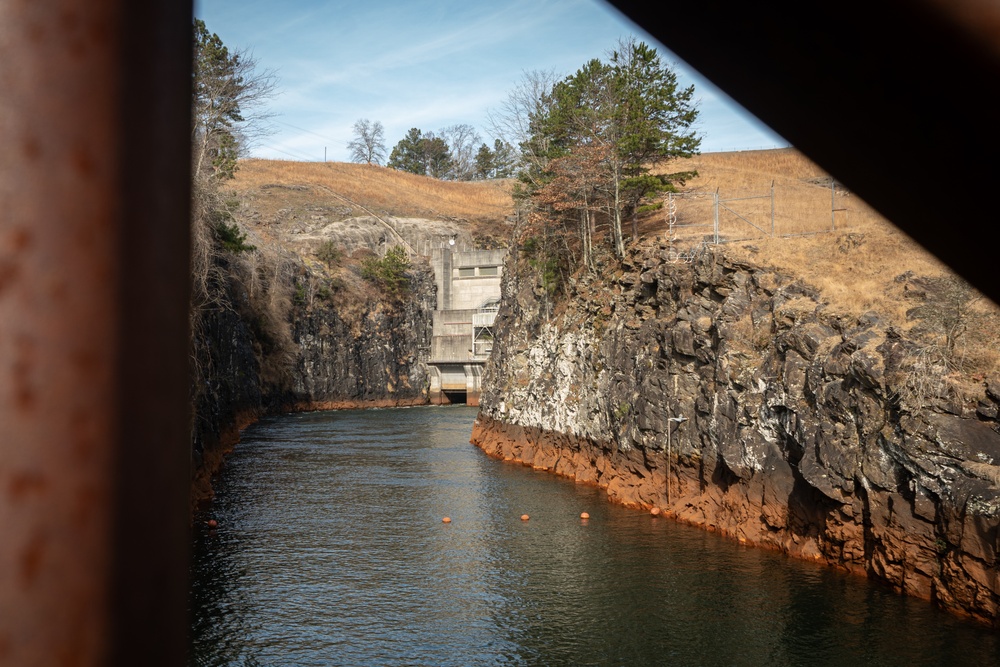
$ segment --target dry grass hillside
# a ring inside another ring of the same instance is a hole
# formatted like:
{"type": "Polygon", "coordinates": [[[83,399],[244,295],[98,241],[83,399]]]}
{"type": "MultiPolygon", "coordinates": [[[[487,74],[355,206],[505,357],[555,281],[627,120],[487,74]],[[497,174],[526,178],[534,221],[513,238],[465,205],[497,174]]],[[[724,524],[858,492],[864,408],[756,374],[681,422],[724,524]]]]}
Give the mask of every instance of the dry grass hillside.
{"type": "MultiPolygon", "coordinates": [[[[267,317],[257,319],[284,323],[292,303],[312,307],[319,302],[332,304],[355,325],[367,307],[385,297],[365,275],[367,263],[401,245],[412,260],[453,239],[459,249],[507,242],[507,220],[514,208],[506,182],[447,182],[374,166],[345,163],[308,163],[254,159],[241,161],[234,180],[226,183],[221,199],[228,216],[244,232],[253,252],[238,252],[230,259],[230,269],[251,295],[266,292],[268,302],[261,307],[267,317]]],[[[270,336],[275,339],[287,340],[284,329],[270,336]]]]}
{"type": "Polygon", "coordinates": [[[376,166],[338,162],[310,163],[254,159],[241,162],[231,189],[249,200],[259,220],[267,222],[293,218],[311,220],[310,210],[318,207],[333,206],[342,217],[371,215],[453,221],[467,223],[474,235],[480,230],[489,231],[513,212],[508,182],[457,182],[443,181],[376,166]]]}
{"type": "Polygon", "coordinates": [[[713,214],[713,197],[718,193],[720,236],[729,240],[758,237],[772,234],[782,236],[818,233],[884,221],[876,212],[838,183],[831,187],[831,178],[821,168],[794,149],[766,150],[705,154],[671,163],[669,171],[697,171],[700,175],[686,184],[677,200],[677,218],[679,233],[694,225],[704,235],[712,232],[713,214]]]}
{"type": "MultiPolygon", "coordinates": [[[[686,184],[676,202],[674,237],[679,246],[713,236],[713,195],[717,190],[722,204],[719,208],[720,238],[728,254],[775,266],[820,288],[833,307],[858,315],[873,309],[905,320],[905,309],[913,304],[902,303],[893,287],[895,277],[910,271],[917,275],[937,277],[949,272],[947,268],[855,195],[838,186],[831,197],[830,176],[795,149],[768,150],[707,154],[672,163],[670,171],[697,170],[700,175],[686,184]],[[771,236],[771,184],[774,188],[774,236],[771,236]]],[[[660,211],[646,221],[645,232],[668,236],[668,212],[660,211]]]]}
{"type": "MultiPolygon", "coordinates": [[[[669,171],[698,170],[699,176],[686,183],[676,201],[676,214],[672,237],[679,250],[713,235],[714,193],[720,195],[719,224],[723,250],[731,257],[773,267],[797,277],[819,289],[831,312],[859,316],[872,310],[892,325],[904,331],[927,326],[912,315],[928,285],[949,284],[958,279],[947,267],[861,200],[838,184],[831,196],[830,176],[795,149],[770,150],[704,154],[670,164],[669,171]],[[774,224],[772,237],[771,192],[774,187],[774,224]]],[[[948,323],[956,335],[956,362],[973,376],[994,373],[1000,366],[1000,312],[992,302],[972,291],[955,298],[965,299],[963,323],[948,323]]],[[[671,237],[667,207],[647,217],[641,230],[648,236],[671,237]]]]}

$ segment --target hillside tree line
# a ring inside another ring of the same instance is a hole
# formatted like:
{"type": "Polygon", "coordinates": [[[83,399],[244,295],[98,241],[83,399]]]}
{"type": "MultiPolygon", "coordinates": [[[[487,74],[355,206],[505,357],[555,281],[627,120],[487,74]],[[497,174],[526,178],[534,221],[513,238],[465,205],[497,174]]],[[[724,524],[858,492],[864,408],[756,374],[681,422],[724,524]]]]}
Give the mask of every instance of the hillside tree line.
{"type": "Polygon", "coordinates": [[[382,122],[361,118],[353,125],[353,138],[348,144],[352,162],[386,166],[397,170],[440,179],[462,181],[513,177],[516,170],[517,155],[515,149],[504,141],[495,140],[492,148],[484,142],[474,127],[468,124],[456,124],[434,132],[413,128],[394,146],[387,159],[382,122]]]}

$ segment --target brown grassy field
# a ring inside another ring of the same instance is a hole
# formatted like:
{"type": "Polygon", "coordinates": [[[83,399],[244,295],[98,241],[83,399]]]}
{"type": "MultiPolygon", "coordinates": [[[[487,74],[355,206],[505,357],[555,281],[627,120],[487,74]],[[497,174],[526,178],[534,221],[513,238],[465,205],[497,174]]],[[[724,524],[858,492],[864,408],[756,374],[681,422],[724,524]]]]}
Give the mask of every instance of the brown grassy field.
{"type": "Polygon", "coordinates": [[[716,192],[722,204],[719,208],[720,236],[729,240],[761,237],[772,234],[781,236],[816,233],[882,221],[878,214],[839,184],[831,191],[830,176],[795,149],[767,150],[705,154],[672,163],[664,171],[697,171],[699,176],[685,184],[682,194],[676,198],[678,227],[674,228],[679,237],[701,237],[712,233],[713,215],[713,197],[716,192]]]}
{"type": "MultiPolygon", "coordinates": [[[[670,171],[697,170],[700,175],[683,186],[683,195],[677,199],[677,222],[674,239],[680,244],[711,235],[713,220],[712,194],[717,190],[722,201],[761,194],[766,198],[731,202],[728,206],[751,222],[747,223],[720,207],[720,232],[727,254],[780,268],[819,288],[833,308],[857,315],[874,310],[902,322],[911,303],[900,301],[899,287],[894,278],[909,271],[922,276],[941,276],[947,268],[855,195],[840,188],[832,203],[829,175],[795,149],[768,150],[707,154],[672,163],[670,171]],[[774,184],[774,234],[772,238],[770,188],[774,184]],[[699,233],[688,233],[693,226],[699,233]]],[[[645,232],[666,235],[667,215],[662,211],[646,222],[645,232]]]]}
{"type": "Polygon", "coordinates": [[[235,191],[255,197],[262,214],[267,215],[270,208],[286,205],[288,199],[299,199],[294,193],[310,190],[309,198],[329,197],[330,191],[377,213],[405,217],[422,217],[466,220],[472,223],[488,223],[500,221],[512,213],[513,207],[507,183],[486,181],[466,182],[444,181],[376,166],[337,162],[311,163],[254,159],[242,161],[232,186],[235,191]],[[270,190],[283,192],[270,203],[259,195],[270,190]]]}

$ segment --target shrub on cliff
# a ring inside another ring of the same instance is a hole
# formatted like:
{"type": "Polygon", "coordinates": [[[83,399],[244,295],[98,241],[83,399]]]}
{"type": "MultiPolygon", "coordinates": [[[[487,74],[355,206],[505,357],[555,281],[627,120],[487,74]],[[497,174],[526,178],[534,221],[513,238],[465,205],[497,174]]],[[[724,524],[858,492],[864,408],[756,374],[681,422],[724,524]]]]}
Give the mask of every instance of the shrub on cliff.
{"type": "Polygon", "coordinates": [[[386,252],[385,256],[381,258],[369,257],[364,260],[362,266],[362,277],[377,284],[388,294],[395,297],[401,296],[409,287],[409,277],[407,272],[412,267],[404,249],[400,246],[396,246],[386,252]]]}
{"type": "Polygon", "coordinates": [[[247,235],[235,222],[229,223],[224,221],[218,221],[214,227],[214,233],[216,238],[225,249],[234,254],[238,254],[252,251],[256,249],[254,245],[247,243],[247,235]]]}
{"type": "Polygon", "coordinates": [[[526,258],[528,265],[532,268],[545,295],[549,297],[555,296],[563,285],[563,276],[565,269],[558,250],[552,248],[552,244],[543,239],[532,236],[524,239],[521,244],[519,250],[520,255],[526,258]]]}
{"type": "Polygon", "coordinates": [[[342,249],[333,240],[327,240],[320,245],[316,252],[317,258],[326,264],[329,268],[333,268],[339,265],[344,256],[342,249]]]}
{"type": "Polygon", "coordinates": [[[944,276],[933,278],[925,278],[912,281],[914,285],[923,288],[923,303],[907,311],[907,317],[917,322],[913,331],[940,350],[941,355],[950,367],[960,369],[963,363],[963,348],[970,325],[977,314],[973,308],[982,297],[969,283],[957,276],[944,276]]]}

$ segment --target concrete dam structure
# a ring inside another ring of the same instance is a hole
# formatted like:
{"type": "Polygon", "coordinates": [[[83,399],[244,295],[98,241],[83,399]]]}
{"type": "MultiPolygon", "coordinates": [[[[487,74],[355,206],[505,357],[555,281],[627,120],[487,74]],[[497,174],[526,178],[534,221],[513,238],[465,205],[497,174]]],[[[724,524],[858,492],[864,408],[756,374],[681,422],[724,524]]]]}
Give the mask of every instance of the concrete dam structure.
{"type": "Polygon", "coordinates": [[[454,252],[451,246],[432,250],[431,261],[437,288],[437,308],[433,314],[433,327],[429,365],[430,371],[430,385],[429,398],[432,404],[463,403],[479,405],[481,371],[493,348],[493,329],[500,298],[500,284],[506,250],[479,250],[454,252]]]}

